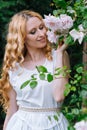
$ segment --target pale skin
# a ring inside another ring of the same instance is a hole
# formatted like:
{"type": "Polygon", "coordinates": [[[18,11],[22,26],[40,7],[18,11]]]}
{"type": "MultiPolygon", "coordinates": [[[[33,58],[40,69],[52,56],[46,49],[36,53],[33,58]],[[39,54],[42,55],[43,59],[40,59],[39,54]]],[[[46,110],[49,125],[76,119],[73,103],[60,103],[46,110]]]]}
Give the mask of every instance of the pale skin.
{"type": "MultiPolygon", "coordinates": [[[[26,24],[26,34],[25,45],[27,49],[27,53],[25,57],[24,61],[22,65],[24,67],[31,70],[36,68],[34,67],[37,65],[43,65],[43,62],[44,64],[46,58],[45,57],[43,50],[43,49],[46,45],[47,44],[46,37],[46,29],[42,21],[36,17],[33,17],[29,19],[26,24]]],[[[3,130],[6,130],[6,126],[7,126],[9,120],[12,116],[18,109],[18,107],[16,101],[16,92],[12,89],[9,93],[10,103],[9,108],[8,108],[4,124],[3,130]]],[[[54,99],[58,102],[62,101],[64,99],[64,95],[63,93],[65,88],[65,84],[69,81],[68,80],[67,78],[59,78],[54,81],[59,84],[56,86],[54,86],[53,91],[54,99]]],[[[57,60],[57,65],[55,66],[59,67],[63,67],[65,65],[69,67],[69,61],[67,52],[65,51],[67,47],[67,45],[63,44],[62,46],[57,48],[57,55],[58,53],[57,60]]]]}

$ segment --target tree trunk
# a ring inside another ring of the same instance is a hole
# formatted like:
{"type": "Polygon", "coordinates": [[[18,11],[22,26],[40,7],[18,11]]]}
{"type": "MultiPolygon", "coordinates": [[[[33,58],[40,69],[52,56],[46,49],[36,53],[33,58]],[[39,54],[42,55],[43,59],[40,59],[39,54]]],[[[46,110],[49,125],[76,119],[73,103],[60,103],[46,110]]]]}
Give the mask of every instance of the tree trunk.
{"type": "Polygon", "coordinates": [[[87,70],[87,43],[85,41],[83,44],[83,58],[84,70],[87,70]]]}

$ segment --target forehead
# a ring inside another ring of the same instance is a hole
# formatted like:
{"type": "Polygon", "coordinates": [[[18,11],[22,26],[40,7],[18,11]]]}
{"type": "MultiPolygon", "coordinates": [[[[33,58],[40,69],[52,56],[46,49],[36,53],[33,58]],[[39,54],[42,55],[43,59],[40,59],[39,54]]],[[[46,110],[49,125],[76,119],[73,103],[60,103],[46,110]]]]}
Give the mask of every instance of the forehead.
{"type": "Polygon", "coordinates": [[[43,21],[36,17],[33,17],[29,18],[29,19],[26,24],[26,30],[28,30],[28,31],[33,29],[34,28],[38,27],[42,22],[43,24],[43,21]]]}

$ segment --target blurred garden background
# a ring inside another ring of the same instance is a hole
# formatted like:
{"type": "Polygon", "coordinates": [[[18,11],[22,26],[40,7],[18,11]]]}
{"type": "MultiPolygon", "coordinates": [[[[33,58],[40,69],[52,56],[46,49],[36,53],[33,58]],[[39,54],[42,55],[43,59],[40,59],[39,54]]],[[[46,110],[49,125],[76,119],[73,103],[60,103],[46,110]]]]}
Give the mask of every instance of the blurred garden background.
{"type": "MultiPolygon", "coordinates": [[[[73,126],[75,122],[80,121],[81,119],[86,117],[87,119],[87,111],[84,109],[82,112],[82,107],[87,108],[87,100],[86,100],[84,105],[83,100],[81,94],[82,90],[85,90],[82,92],[86,92],[87,90],[86,79],[87,81],[87,65],[86,67],[87,59],[87,42],[86,44],[87,38],[85,38],[85,42],[82,42],[82,44],[79,44],[76,40],[75,44],[70,45],[67,50],[69,54],[71,69],[71,75],[73,78],[73,80],[70,80],[70,84],[66,87],[68,87],[68,93],[66,94],[66,98],[64,102],[63,109],[62,111],[70,122],[70,126],[69,130],[74,130],[73,126]],[[83,79],[83,75],[84,77],[84,84],[82,81],[83,79]],[[83,73],[84,71],[84,75],[83,73]],[[83,107],[82,105],[83,103],[83,107]],[[72,88],[74,89],[71,89],[72,88]]],[[[33,10],[39,12],[44,18],[44,14],[47,15],[50,13],[51,14],[53,14],[54,11],[58,11],[59,8],[60,12],[57,13],[67,13],[63,11],[66,10],[66,5],[69,5],[75,9],[77,9],[77,12],[79,12],[78,17],[81,15],[85,14],[85,20],[87,20],[87,13],[87,9],[85,10],[81,7],[83,7],[83,4],[81,4],[83,0],[0,0],[0,67],[1,69],[3,60],[4,52],[4,51],[6,43],[6,39],[7,29],[8,23],[11,17],[16,13],[22,10],[29,9],[29,10],[33,10]]],[[[4,114],[1,104],[0,106],[0,130],[2,130],[2,126],[5,118],[5,112],[4,114]]],[[[87,27],[87,23],[85,23],[86,28],[87,27]]],[[[80,20],[79,23],[81,22],[80,20]]],[[[86,7],[86,4],[85,5],[86,7]]]]}

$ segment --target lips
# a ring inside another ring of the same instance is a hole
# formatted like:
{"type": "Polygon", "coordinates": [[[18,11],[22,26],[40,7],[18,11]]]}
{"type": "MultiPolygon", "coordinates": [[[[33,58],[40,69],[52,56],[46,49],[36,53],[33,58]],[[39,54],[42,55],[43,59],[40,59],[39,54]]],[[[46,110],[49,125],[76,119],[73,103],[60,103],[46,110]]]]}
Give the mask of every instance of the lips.
{"type": "Polygon", "coordinates": [[[42,38],[37,41],[43,42],[46,42],[46,38],[42,38]]]}

